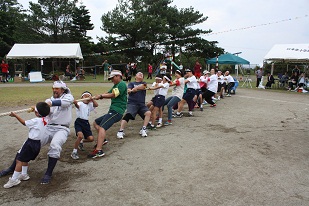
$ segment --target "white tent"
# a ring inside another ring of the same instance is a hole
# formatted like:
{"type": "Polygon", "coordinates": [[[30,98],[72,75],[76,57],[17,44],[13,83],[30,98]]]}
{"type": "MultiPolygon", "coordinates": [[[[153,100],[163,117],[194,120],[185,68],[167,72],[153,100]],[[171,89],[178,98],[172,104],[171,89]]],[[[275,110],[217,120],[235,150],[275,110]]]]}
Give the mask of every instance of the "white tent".
{"type": "Polygon", "coordinates": [[[309,44],[277,44],[272,47],[272,48],[266,55],[264,58],[267,61],[281,61],[293,63],[304,63],[309,62],[309,44]]]}
{"type": "Polygon", "coordinates": [[[47,43],[45,44],[14,44],[14,45],[8,54],[6,58],[9,59],[36,59],[57,58],[66,58],[79,59],[83,59],[82,53],[81,51],[80,44],[78,43],[47,43]]]}

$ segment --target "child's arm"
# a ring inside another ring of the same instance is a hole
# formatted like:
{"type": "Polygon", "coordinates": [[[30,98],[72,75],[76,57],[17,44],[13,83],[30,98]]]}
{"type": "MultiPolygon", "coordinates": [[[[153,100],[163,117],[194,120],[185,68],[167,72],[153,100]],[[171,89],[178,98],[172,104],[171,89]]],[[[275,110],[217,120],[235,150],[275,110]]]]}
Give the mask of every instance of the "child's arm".
{"type": "Polygon", "coordinates": [[[79,106],[77,101],[75,99],[73,102],[76,108],[79,109],[79,106]]]}
{"type": "Polygon", "coordinates": [[[91,98],[90,102],[91,100],[93,103],[93,107],[98,107],[98,103],[94,100],[96,99],[91,98]]]}
{"type": "Polygon", "coordinates": [[[25,120],[23,119],[15,113],[13,112],[11,112],[10,116],[12,117],[16,117],[19,122],[25,126],[25,120]]]}

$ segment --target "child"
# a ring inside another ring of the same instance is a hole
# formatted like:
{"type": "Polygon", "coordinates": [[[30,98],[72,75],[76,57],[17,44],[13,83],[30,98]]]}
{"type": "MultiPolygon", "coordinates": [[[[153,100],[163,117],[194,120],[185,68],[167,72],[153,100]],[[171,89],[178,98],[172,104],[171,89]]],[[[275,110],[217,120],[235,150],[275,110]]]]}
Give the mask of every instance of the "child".
{"type": "Polygon", "coordinates": [[[86,98],[90,98],[89,100],[85,100],[81,102],[77,102],[75,99],[74,102],[73,102],[76,108],[77,119],[75,121],[74,125],[77,137],[76,142],[75,141],[73,152],[72,151],[71,156],[74,160],[79,159],[78,153],[77,152],[77,148],[81,149],[79,150],[84,150],[83,147],[83,143],[84,141],[91,142],[94,140],[89,122],[89,118],[90,112],[94,110],[94,108],[98,106],[98,104],[95,100],[91,98],[91,93],[87,91],[86,91],[82,93],[81,97],[82,99],[86,98]]]}
{"type": "MultiPolygon", "coordinates": [[[[154,86],[148,89],[153,90],[157,90],[155,97],[152,100],[153,104],[152,115],[152,121],[155,121],[157,113],[158,111],[159,113],[159,120],[157,125],[156,128],[162,127],[162,113],[163,115],[162,108],[163,104],[164,106],[165,101],[165,97],[167,94],[169,87],[169,83],[171,80],[170,76],[168,75],[164,75],[161,83],[156,83],[151,86],[154,86]]],[[[151,121],[150,124],[151,124],[151,128],[154,128],[154,126],[151,121]]],[[[159,78],[157,75],[156,80],[160,80],[160,76],[159,78]]]]}
{"type": "Polygon", "coordinates": [[[38,155],[40,151],[41,146],[41,142],[45,130],[45,126],[47,123],[44,117],[46,117],[50,112],[50,108],[48,104],[44,102],[40,102],[36,104],[35,110],[35,114],[37,117],[30,120],[26,120],[26,121],[19,116],[13,112],[9,115],[12,117],[16,117],[19,122],[29,128],[29,132],[28,139],[24,143],[19,152],[16,159],[16,163],[15,170],[12,176],[9,180],[4,186],[4,188],[10,188],[19,184],[20,184],[21,180],[29,180],[30,178],[27,173],[28,167],[28,162],[35,159],[38,155]]]}

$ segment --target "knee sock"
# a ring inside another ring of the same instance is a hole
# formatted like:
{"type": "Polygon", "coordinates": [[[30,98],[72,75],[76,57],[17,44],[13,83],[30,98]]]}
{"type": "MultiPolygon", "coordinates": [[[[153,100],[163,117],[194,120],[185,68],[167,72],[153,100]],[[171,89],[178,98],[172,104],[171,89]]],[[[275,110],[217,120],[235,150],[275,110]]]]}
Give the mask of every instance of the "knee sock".
{"type": "Polygon", "coordinates": [[[55,167],[58,160],[59,159],[55,158],[49,157],[48,163],[48,167],[46,171],[45,175],[52,176],[52,173],[55,167]]]}
{"type": "Polygon", "coordinates": [[[20,153],[17,153],[11,165],[8,169],[8,170],[13,171],[15,170],[16,164],[16,160],[19,154],[20,153]]]}

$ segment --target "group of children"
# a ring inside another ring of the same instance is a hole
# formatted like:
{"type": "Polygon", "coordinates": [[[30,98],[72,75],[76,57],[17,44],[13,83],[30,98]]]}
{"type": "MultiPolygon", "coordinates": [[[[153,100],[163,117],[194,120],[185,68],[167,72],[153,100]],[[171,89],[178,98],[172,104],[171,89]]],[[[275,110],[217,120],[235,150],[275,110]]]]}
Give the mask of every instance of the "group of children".
{"type": "MultiPolygon", "coordinates": [[[[141,89],[154,90],[154,96],[146,105],[151,113],[151,115],[147,112],[147,108],[143,110],[142,117],[149,116],[140,132],[143,138],[147,136],[145,125],[148,125],[148,129],[160,128],[164,125],[167,126],[172,124],[172,118],[177,117],[179,118],[183,116],[182,112],[185,104],[188,103],[189,116],[193,116],[193,112],[194,108],[199,108],[203,112],[203,104],[210,104],[210,107],[216,107],[215,101],[222,99],[224,91],[228,92],[226,96],[230,96],[230,91],[234,81],[227,70],[224,77],[219,70],[217,73],[214,68],[209,71],[204,71],[202,76],[196,77],[191,69],[187,69],[183,70],[176,70],[174,81],[169,74],[158,74],[155,79],[156,81],[148,89],[143,81],[143,76],[138,73],[137,75],[140,79],[140,84],[144,87],[141,89]],[[167,120],[163,125],[163,111],[166,105],[167,109],[167,120]],[[171,96],[167,97],[169,87],[173,87],[171,96]],[[158,121],[157,126],[154,125],[157,119],[158,121]]],[[[50,105],[44,102],[38,102],[34,108],[36,118],[25,121],[20,116],[13,112],[9,115],[17,118],[18,121],[29,128],[29,134],[27,139],[18,152],[16,160],[15,171],[3,188],[9,188],[19,184],[22,181],[30,178],[27,172],[28,168],[28,162],[35,159],[40,152],[41,144],[40,142],[43,137],[44,127],[48,121],[45,117],[50,113],[50,105]]],[[[78,150],[84,150],[83,143],[95,141],[94,139],[89,121],[88,122],[90,113],[98,104],[90,92],[86,91],[81,94],[81,101],[74,100],[74,104],[76,108],[76,119],[74,125],[75,131],[77,136],[71,156],[74,160],[79,159],[78,150]]],[[[133,88],[128,87],[128,93],[135,92],[133,88]]],[[[119,136],[118,132],[116,136],[122,140],[123,134],[119,136]]],[[[109,143],[105,138],[103,144],[109,143]]],[[[128,121],[132,117],[128,116],[128,121]]],[[[4,172],[0,175],[6,175],[4,172]]],[[[122,121],[125,119],[126,114],[122,121]]]]}

